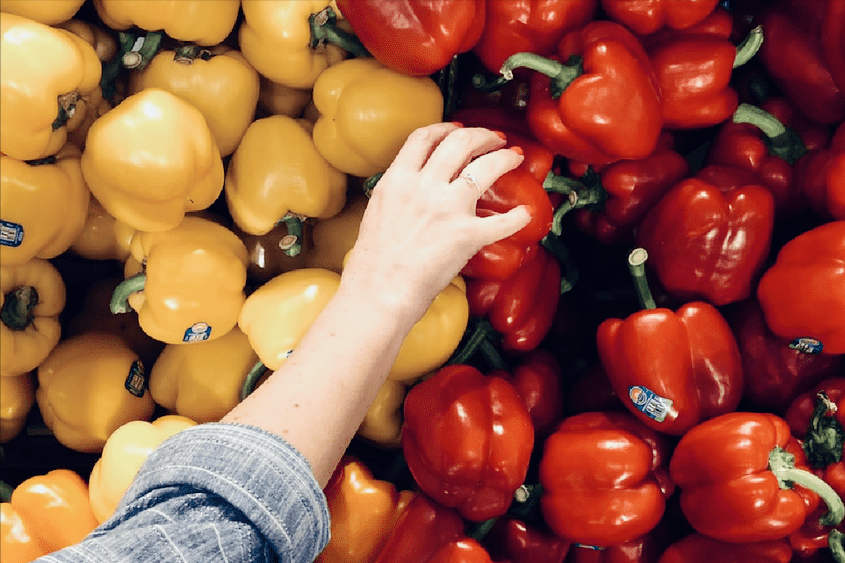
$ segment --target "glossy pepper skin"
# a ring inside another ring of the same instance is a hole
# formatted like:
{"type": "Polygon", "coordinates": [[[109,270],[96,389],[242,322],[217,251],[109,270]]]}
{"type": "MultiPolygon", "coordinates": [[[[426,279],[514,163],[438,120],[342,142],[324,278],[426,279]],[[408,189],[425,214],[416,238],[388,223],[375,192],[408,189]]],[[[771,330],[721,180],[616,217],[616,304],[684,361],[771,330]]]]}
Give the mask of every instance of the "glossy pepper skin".
{"type": "Polygon", "coordinates": [[[181,415],[165,415],[151,422],[137,420],[128,422],[115,429],[109,436],[103,448],[101,457],[97,461],[91,471],[88,495],[93,513],[99,523],[104,522],[113,514],[120,500],[149,454],[166,439],[180,431],[197,424],[193,421],[181,415]]]}
{"type": "Polygon", "coordinates": [[[314,563],[369,563],[381,551],[401,514],[417,493],[409,491],[398,491],[391,482],[376,479],[366,465],[355,457],[347,455],[342,459],[324,490],[331,518],[331,539],[314,563]]]}
{"type": "Polygon", "coordinates": [[[359,59],[343,60],[321,73],[313,87],[313,101],[320,115],[314,126],[313,139],[318,151],[332,166],[345,173],[361,177],[368,177],[385,170],[396,155],[409,134],[417,128],[442,121],[443,96],[435,82],[430,78],[408,76],[389,69],[373,59],[359,59]]]}
{"type": "Polygon", "coordinates": [[[48,25],[56,25],[71,19],[77,12],[83,4],[85,0],[51,0],[39,2],[33,2],[26,0],[2,0],[0,3],[0,12],[15,14],[48,25]]]}
{"type": "Polygon", "coordinates": [[[177,227],[187,211],[205,210],[216,200],[223,188],[223,166],[218,147],[202,113],[188,102],[164,90],[149,88],[127,98],[116,107],[95,121],[89,132],[82,158],[82,172],[91,192],[108,212],[117,219],[140,231],[163,231],[177,227]]]}
{"type": "Polygon", "coordinates": [[[289,213],[305,217],[328,218],[340,212],[344,206],[347,182],[347,176],[330,164],[318,151],[310,134],[308,125],[289,117],[278,115],[255,120],[250,124],[227,169],[224,189],[228,208],[236,224],[245,232],[255,235],[263,235],[269,232],[289,213]]]}
{"type": "Polygon", "coordinates": [[[14,377],[0,377],[0,445],[8,442],[15,438],[25,426],[27,417],[35,402],[35,389],[33,376],[29,373],[14,377]]]}
{"type": "Polygon", "coordinates": [[[52,159],[43,163],[28,163],[5,156],[0,156],[0,215],[2,234],[0,238],[0,264],[7,265],[23,264],[33,258],[51,259],[66,251],[84,228],[90,200],[90,193],[83,178],[80,166],[80,151],[74,145],[65,145],[52,159]]]}
{"type": "Polygon", "coordinates": [[[98,523],[92,512],[88,498],[88,485],[78,474],[68,469],[56,469],[45,474],[31,477],[15,487],[9,503],[4,502],[0,520],[2,528],[0,535],[0,550],[2,550],[4,563],[27,563],[36,557],[56,551],[77,543],[94,530],[98,523]]]}
{"type": "Polygon", "coordinates": [[[803,453],[784,420],[772,414],[740,412],[726,414],[704,422],[685,434],[675,448],[670,464],[670,476],[681,491],[680,502],[683,514],[696,531],[717,540],[733,543],[747,543],[781,539],[798,530],[818,503],[816,495],[803,487],[790,488],[785,482],[782,486],[770,465],[770,453],[779,448],[795,456],[795,468],[806,469],[803,453]]]}
{"type": "Polygon", "coordinates": [[[767,325],[778,336],[791,340],[805,338],[814,339],[822,345],[821,354],[845,354],[845,292],[836,290],[845,286],[845,221],[834,221],[814,228],[795,237],[784,245],[778,253],[776,261],[763,275],[757,287],[757,297],[763,310],[767,325]]]}
{"type": "Polygon", "coordinates": [[[236,225],[232,225],[232,230],[242,241],[245,245],[249,254],[249,263],[247,269],[248,282],[262,284],[282,273],[307,266],[309,255],[313,247],[313,222],[309,221],[301,222],[301,236],[296,235],[296,229],[289,226],[287,222],[283,221],[264,235],[252,235],[245,232],[236,225]],[[292,241],[300,244],[299,253],[295,256],[289,256],[289,249],[292,241]],[[296,241],[292,240],[291,235],[296,237],[296,241]]]}
{"type": "Polygon", "coordinates": [[[830,146],[818,149],[809,153],[796,164],[797,189],[808,201],[811,208],[820,216],[826,219],[845,220],[845,125],[840,124],[832,137],[830,146]]]}
{"type": "Polygon", "coordinates": [[[348,198],[344,209],[337,214],[330,218],[315,220],[312,232],[313,247],[308,253],[305,266],[313,268],[323,268],[338,273],[342,271],[344,258],[352,248],[357,238],[361,221],[369,199],[364,194],[348,198]]]}
{"type": "Polygon", "coordinates": [[[556,60],[566,62],[574,55],[582,58],[577,77],[560,93],[547,76],[538,72],[532,75],[527,115],[529,128],[539,141],[556,153],[567,158],[590,164],[607,164],[618,160],[644,158],[654,151],[663,123],[661,95],[652,67],[639,40],[621,25],[607,21],[594,21],[566,35],[557,47],[556,60]],[[621,99],[627,100],[625,104],[616,103],[621,99]]]}
{"type": "Polygon", "coordinates": [[[100,18],[108,27],[118,30],[125,30],[135,26],[148,31],[163,31],[170,37],[179,41],[196,43],[200,45],[211,46],[221,43],[233,29],[239,12],[240,4],[239,0],[222,0],[211,4],[198,0],[189,1],[177,0],[147,0],[139,2],[135,0],[95,0],[94,5],[100,18]]]}
{"type": "Polygon", "coordinates": [[[718,5],[718,0],[684,0],[680,1],[664,0],[601,0],[602,7],[611,19],[626,26],[638,35],[648,35],[666,27],[673,29],[682,29],[690,27],[704,20],[714,9],[718,5]]]}
{"type": "Polygon", "coordinates": [[[545,443],[539,469],[542,487],[541,508],[546,522],[557,535],[569,541],[592,546],[610,546],[634,539],[652,530],[663,516],[666,500],[674,491],[665,467],[668,456],[668,446],[658,435],[627,413],[589,412],[564,419],[545,443]]]}
{"type": "Polygon", "coordinates": [[[488,550],[492,558],[497,561],[508,561],[512,563],[562,563],[570,550],[570,544],[565,540],[556,536],[548,531],[531,526],[520,520],[508,517],[503,517],[498,519],[488,535],[483,538],[484,545],[488,550]]]}
{"type": "Polygon", "coordinates": [[[397,449],[401,447],[401,434],[403,423],[402,413],[407,390],[406,382],[409,386],[413,381],[405,382],[388,379],[382,385],[376,397],[364,417],[356,433],[357,437],[385,449],[397,449]]]}
{"type": "Polygon", "coordinates": [[[512,502],[514,491],[524,482],[534,441],[533,427],[530,416],[513,387],[502,378],[488,378],[471,366],[457,364],[442,368],[431,378],[413,387],[406,397],[404,409],[405,425],[402,434],[402,448],[409,468],[420,488],[431,497],[445,506],[456,508],[461,515],[472,521],[481,521],[504,514],[512,502]]]}
{"type": "Polygon", "coordinates": [[[707,176],[706,170],[693,178],[685,179],[669,190],[657,204],[646,214],[638,228],[636,242],[648,251],[650,265],[663,287],[674,297],[685,300],[702,299],[719,306],[745,299],[750,296],[768,254],[774,225],[774,200],[768,189],[756,184],[745,184],[741,174],[722,180],[707,176]]]}
{"type": "MultiPolygon", "coordinates": [[[[0,64],[4,68],[0,81],[0,111],[4,116],[0,129],[0,152],[10,157],[21,160],[41,159],[57,153],[65,143],[67,136],[66,121],[77,112],[76,102],[79,97],[89,94],[100,84],[101,65],[93,48],[81,38],[66,30],[51,27],[15,14],[0,13],[0,64]],[[33,58],[45,61],[45,64],[31,65],[33,58]]],[[[83,104],[79,109],[80,113],[86,111],[83,104]]]]}
{"type": "Polygon", "coordinates": [[[594,546],[590,546],[578,544],[572,546],[570,558],[566,563],[656,563],[662,551],[662,547],[656,537],[660,524],[657,528],[638,538],[614,545],[599,549],[594,546]]]}
{"type": "Polygon", "coordinates": [[[455,55],[468,51],[478,42],[484,27],[485,15],[488,3],[484,0],[459,0],[425,1],[398,0],[386,3],[378,0],[337,0],[337,7],[350,22],[356,34],[375,59],[388,68],[409,76],[427,76],[447,66],[455,55]]]}
{"type": "Polygon", "coordinates": [[[647,309],[634,313],[624,320],[611,318],[601,322],[596,336],[600,359],[613,389],[631,413],[652,429],[672,435],[682,435],[699,422],[735,410],[742,395],[743,381],[742,362],[735,339],[727,322],[718,310],[710,304],[698,301],[685,304],[676,311],[664,308],[647,309]]]}
{"type": "Polygon", "coordinates": [[[62,331],[58,316],[64,311],[66,301],[66,288],[61,274],[50,262],[40,259],[33,259],[23,265],[0,266],[0,377],[18,377],[36,368],[58,344],[62,331]]]}
{"type": "Polygon", "coordinates": [[[89,197],[88,210],[84,224],[80,232],[73,241],[68,250],[78,256],[91,260],[116,260],[123,263],[129,256],[129,242],[134,231],[119,222],[105,210],[96,198],[89,197]]]}
{"type": "Polygon", "coordinates": [[[184,218],[176,228],[161,232],[137,232],[132,238],[130,249],[133,257],[144,266],[142,287],[130,293],[126,301],[113,303],[112,313],[126,312],[129,307],[137,311],[140,327],[152,338],[168,344],[180,344],[216,339],[223,336],[236,325],[241,308],[245,300],[246,266],[248,260],[246,248],[232,231],[210,220],[192,216],[184,218]]]}
{"type": "Polygon", "coordinates": [[[700,534],[694,533],[680,540],[669,546],[660,558],[658,563],[706,563],[716,561],[723,563],[743,563],[751,561],[758,563],[790,563],[792,556],[792,549],[788,541],[781,539],[748,543],[728,543],[716,540],[700,534]]]}
{"type": "Polygon", "coordinates": [[[481,37],[472,49],[490,73],[497,73],[506,59],[517,52],[529,52],[544,56],[553,54],[558,43],[566,33],[587,24],[594,18],[598,4],[597,0],[507,0],[486,2],[486,19],[481,37]]]}

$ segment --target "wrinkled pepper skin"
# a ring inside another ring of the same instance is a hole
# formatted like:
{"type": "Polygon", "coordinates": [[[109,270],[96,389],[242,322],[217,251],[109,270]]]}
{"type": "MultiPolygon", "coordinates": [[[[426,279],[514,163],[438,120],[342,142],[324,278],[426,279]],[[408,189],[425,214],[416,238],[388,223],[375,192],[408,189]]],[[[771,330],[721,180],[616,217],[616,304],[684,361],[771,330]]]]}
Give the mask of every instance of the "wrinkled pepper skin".
{"type": "Polygon", "coordinates": [[[77,12],[86,0],[43,0],[35,3],[30,0],[0,0],[0,12],[15,14],[38,22],[47,25],[56,25],[70,20],[77,12]]]}
{"type": "Polygon", "coordinates": [[[38,384],[36,400],[45,423],[62,445],[80,452],[91,453],[100,452],[109,436],[121,425],[132,420],[148,420],[152,415],[156,404],[147,390],[145,371],[137,356],[119,336],[103,332],[88,332],[59,343],[37,369],[38,384]]]}
{"type": "Polygon", "coordinates": [[[0,363],[0,377],[18,377],[36,368],[58,344],[62,331],[58,316],[64,311],[66,301],[66,288],[61,274],[49,261],[38,259],[33,259],[24,264],[11,266],[0,266],[0,363]]]}
{"type": "Polygon", "coordinates": [[[570,543],[545,530],[533,527],[518,519],[507,517],[503,517],[498,519],[488,535],[483,538],[484,545],[488,550],[492,558],[497,561],[507,561],[511,563],[563,563],[570,549],[570,543]]]}
{"type": "Polygon", "coordinates": [[[354,457],[347,455],[342,459],[324,490],[331,519],[331,539],[314,563],[369,563],[382,549],[403,511],[417,494],[410,491],[397,491],[392,483],[376,479],[364,463],[354,457]]]}
{"type": "Polygon", "coordinates": [[[26,373],[20,376],[10,377],[0,377],[0,445],[8,442],[16,437],[25,426],[27,417],[35,402],[35,388],[32,374],[26,373]]]}
{"type": "Polygon", "coordinates": [[[366,178],[387,169],[410,133],[418,128],[441,121],[443,110],[443,95],[434,81],[427,77],[412,77],[392,71],[373,59],[348,59],[333,66],[322,72],[313,86],[313,101],[320,115],[314,126],[313,139],[318,151],[332,166],[345,173],[366,178]]]}
{"type": "Polygon", "coordinates": [[[18,485],[14,490],[9,503],[3,503],[3,511],[0,515],[1,526],[0,543],[4,563],[27,563],[35,557],[51,553],[80,542],[99,524],[92,512],[88,498],[88,484],[76,473],[67,469],[56,469],[45,474],[31,477],[18,485]]]}
{"type": "Polygon", "coordinates": [[[163,31],[170,37],[179,41],[195,43],[205,46],[212,46],[221,43],[233,30],[240,8],[240,0],[220,0],[210,3],[199,0],[95,0],[94,5],[100,18],[108,27],[118,30],[125,30],[135,26],[148,31],[163,31]]]}
{"type": "Polygon", "coordinates": [[[0,229],[0,264],[7,265],[23,264],[33,258],[51,259],[66,251],[84,228],[91,196],[80,169],[80,151],[74,145],[65,145],[55,156],[55,162],[32,164],[0,155],[0,229]]]}
{"type": "Polygon", "coordinates": [[[557,535],[569,541],[586,545],[605,547],[632,540],[652,530],[660,520],[665,510],[665,500],[674,492],[665,466],[668,459],[668,447],[658,435],[627,413],[590,412],[566,418],[545,442],[539,469],[542,487],[541,508],[546,522],[557,535]]]}
{"type": "Polygon", "coordinates": [[[812,491],[799,487],[782,489],[769,465],[769,454],[776,448],[781,448],[795,456],[795,467],[806,470],[807,466],[800,446],[792,435],[785,420],[769,413],[738,412],[726,414],[706,421],[692,429],[682,437],[675,449],[670,462],[670,476],[680,490],[680,506],[685,517],[696,531],[713,539],[731,543],[746,543],[777,540],[797,531],[818,504],[818,498],[812,491]]]}
{"type": "Polygon", "coordinates": [[[610,19],[624,25],[639,35],[648,35],[666,27],[673,29],[684,29],[699,23],[712,13],[719,1],[717,0],[601,0],[602,7],[610,19]]]}
{"type": "Polygon", "coordinates": [[[202,113],[188,102],[164,90],[149,88],[127,98],[116,107],[95,121],[90,128],[82,158],[82,172],[91,192],[108,212],[117,219],[140,231],[164,231],[176,227],[184,217],[186,212],[207,209],[222,192],[224,172],[219,150],[202,113]]]}
{"type": "Polygon", "coordinates": [[[255,235],[263,235],[269,232],[289,213],[305,217],[328,218],[340,212],[344,206],[347,181],[346,175],[328,163],[318,151],[306,125],[301,121],[285,116],[277,115],[256,120],[250,124],[240,144],[234,153],[227,169],[224,189],[227,205],[236,224],[245,232],[255,235]]]}
{"type": "Polygon", "coordinates": [[[788,541],[781,539],[748,543],[725,543],[700,534],[694,533],[680,540],[669,546],[660,558],[658,563],[708,563],[717,561],[721,563],[746,563],[752,561],[756,563],[790,563],[792,556],[792,549],[788,541]]]}
{"type": "Polygon", "coordinates": [[[194,421],[180,415],[165,415],[151,422],[136,420],[122,425],[109,436],[103,448],[101,456],[92,469],[89,481],[89,499],[94,516],[101,523],[108,519],[114,512],[121,498],[128,488],[141,466],[152,451],[166,439],[180,431],[196,425],[194,421]]]}
{"type": "Polygon", "coordinates": [[[821,217],[826,219],[845,220],[845,125],[840,124],[831,140],[830,146],[813,151],[797,162],[795,173],[797,177],[798,190],[808,201],[811,208],[821,217]]]}
{"type": "MultiPolygon", "coordinates": [[[[85,96],[98,87],[101,76],[101,64],[93,48],[81,38],[67,30],[54,28],[14,14],[0,13],[0,66],[3,70],[0,76],[0,111],[4,116],[0,129],[0,152],[10,157],[21,160],[41,159],[57,153],[65,143],[67,136],[66,120],[77,112],[76,101],[80,95],[85,96]],[[33,59],[45,61],[45,64],[32,64],[33,59]]],[[[78,109],[82,113],[86,109],[82,104],[78,109]]]]}
{"type": "Polygon", "coordinates": [[[767,325],[776,335],[789,340],[804,338],[814,339],[822,345],[821,354],[845,354],[845,290],[845,229],[845,221],[834,221],[814,228],[795,237],[784,245],[779,252],[775,263],[763,275],[757,287],[757,296],[763,311],[767,325]]]}
{"type": "Polygon", "coordinates": [[[129,86],[129,94],[135,94],[146,88],[161,88],[189,102],[202,113],[223,157],[228,156],[234,151],[254,117],[259,95],[259,75],[246,59],[241,52],[221,45],[200,51],[194,56],[186,56],[180,51],[160,50],[143,70],[132,73],[129,86]]]}
{"type": "Polygon", "coordinates": [[[388,68],[405,75],[422,77],[432,74],[448,65],[454,56],[470,50],[478,41],[484,27],[486,9],[489,3],[485,0],[450,0],[430,1],[397,0],[389,2],[377,0],[337,0],[337,7],[350,22],[356,34],[375,59],[388,68]]]}
{"type": "Polygon", "coordinates": [[[517,52],[529,52],[544,56],[553,55],[556,47],[565,34],[587,24],[594,18],[598,4],[597,0],[507,0],[486,2],[486,18],[483,31],[480,38],[473,48],[473,52],[478,56],[489,72],[497,73],[506,59],[517,52]]]}
{"type": "Polygon", "coordinates": [[[130,246],[132,256],[144,266],[145,282],[142,290],[131,293],[128,298],[128,305],[137,312],[140,326],[152,338],[168,344],[189,343],[216,339],[223,336],[235,326],[245,299],[246,269],[248,258],[245,246],[232,231],[210,220],[189,215],[176,228],[162,232],[138,232],[133,236],[130,246]]]}
{"type": "Polygon", "coordinates": [[[464,518],[478,522],[504,514],[512,502],[514,492],[524,482],[534,441],[533,427],[530,416],[514,388],[503,379],[486,377],[476,369],[467,365],[450,365],[438,370],[433,377],[413,387],[406,397],[404,409],[405,423],[402,434],[402,448],[409,468],[421,490],[446,507],[455,507],[464,518]]]}
{"type": "Polygon", "coordinates": [[[567,158],[590,164],[607,164],[618,160],[644,158],[654,151],[663,124],[662,103],[659,88],[649,60],[639,40],[621,25],[607,21],[593,21],[582,28],[567,34],[558,46],[556,59],[564,62],[574,55],[583,57],[583,71],[556,99],[553,95],[550,78],[538,72],[531,77],[527,119],[530,130],[548,148],[567,158]],[[619,99],[627,100],[625,104],[618,104],[619,99]]]}
{"type": "Polygon", "coordinates": [[[704,420],[735,410],[741,397],[743,386],[742,362],[736,341],[726,320],[716,308],[701,301],[686,304],[674,312],[667,308],[647,309],[634,313],[624,320],[611,318],[602,322],[597,331],[597,344],[600,358],[612,387],[631,413],[652,429],[672,435],[681,435],[704,420]]]}
{"type": "Polygon", "coordinates": [[[650,267],[668,293],[682,300],[702,299],[719,306],[742,300],[750,296],[769,252],[774,224],[774,201],[770,192],[761,185],[726,185],[702,178],[700,172],[698,177],[686,179],[674,186],[645,216],[639,226],[636,238],[637,243],[648,251],[650,267]]]}

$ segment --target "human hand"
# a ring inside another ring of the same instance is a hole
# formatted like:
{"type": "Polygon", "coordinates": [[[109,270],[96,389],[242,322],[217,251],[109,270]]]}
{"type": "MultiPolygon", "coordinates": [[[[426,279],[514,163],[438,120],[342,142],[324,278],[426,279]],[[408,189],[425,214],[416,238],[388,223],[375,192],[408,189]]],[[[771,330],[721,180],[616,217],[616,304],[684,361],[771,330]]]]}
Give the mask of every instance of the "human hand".
{"type": "Polygon", "coordinates": [[[484,246],[511,235],[528,224],[530,217],[526,207],[519,206],[503,214],[480,218],[475,212],[478,199],[499,177],[518,166],[524,158],[519,152],[502,148],[506,143],[497,133],[481,128],[465,128],[453,123],[438,123],[414,131],[374,189],[361,223],[357,240],[344,268],[342,285],[365,287],[370,294],[392,306],[399,306],[417,319],[423,315],[433,300],[460,271],[470,258],[484,246]]]}

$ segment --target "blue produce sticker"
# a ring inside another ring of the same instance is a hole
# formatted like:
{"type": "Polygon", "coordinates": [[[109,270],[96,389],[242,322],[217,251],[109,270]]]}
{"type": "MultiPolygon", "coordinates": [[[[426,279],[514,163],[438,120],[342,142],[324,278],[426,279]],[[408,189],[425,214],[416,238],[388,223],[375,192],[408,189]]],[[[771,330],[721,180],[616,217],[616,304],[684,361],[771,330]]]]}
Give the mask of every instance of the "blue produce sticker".
{"type": "Polygon", "coordinates": [[[17,247],[21,245],[24,235],[24,229],[22,225],[4,220],[0,220],[0,245],[4,246],[17,247]]]}
{"type": "Polygon", "coordinates": [[[806,354],[820,354],[823,349],[823,345],[819,340],[812,338],[804,337],[802,338],[798,338],[792,341],[789,345],[790,348],[806,354]]]}
{"type": "Polygon", "coordinates": [[[575,547],[596,551],[601,551],[605,549],[605,547],[599,546],[587,545],[578,543],[574,543],[573,546],[575,547]]]}
{"type": "Polygon", "coordinates": [[[210,337],[211,332],[211,328],[207,323],[201,322],[195,323],[185,331],[183,338],[183,342],[190,343],[205,341],[210,337]]]}
{"type": "Polygon", "coordinates": [[[144,393],[148,386],[148,379],[143,366],[140,361],[135,360],[131,365],[125,384],[125,388],[133,395],[137,397],[143,397],[144,393]]]}
{"type": "Polygon", "coordinates": [[[662,397],[645,387],[641,386],[630,386],[628,394],[635,408],[649,417],[658,422],[663,422],[668,414],[672,404],[672,400],[662,397]]]}

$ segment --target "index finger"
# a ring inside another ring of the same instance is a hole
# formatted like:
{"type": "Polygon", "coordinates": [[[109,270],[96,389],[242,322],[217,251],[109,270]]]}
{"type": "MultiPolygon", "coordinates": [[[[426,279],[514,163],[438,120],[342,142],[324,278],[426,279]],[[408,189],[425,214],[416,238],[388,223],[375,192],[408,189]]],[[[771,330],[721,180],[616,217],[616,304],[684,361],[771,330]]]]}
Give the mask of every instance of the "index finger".
{"type": "Polygon", "coordinates": [[[419,171],[427,161],[439,143],[450,133],[460,127],[458,123],[441,122],[416,129],[410,134],[389,167],[397,167],[419,171]]]}

